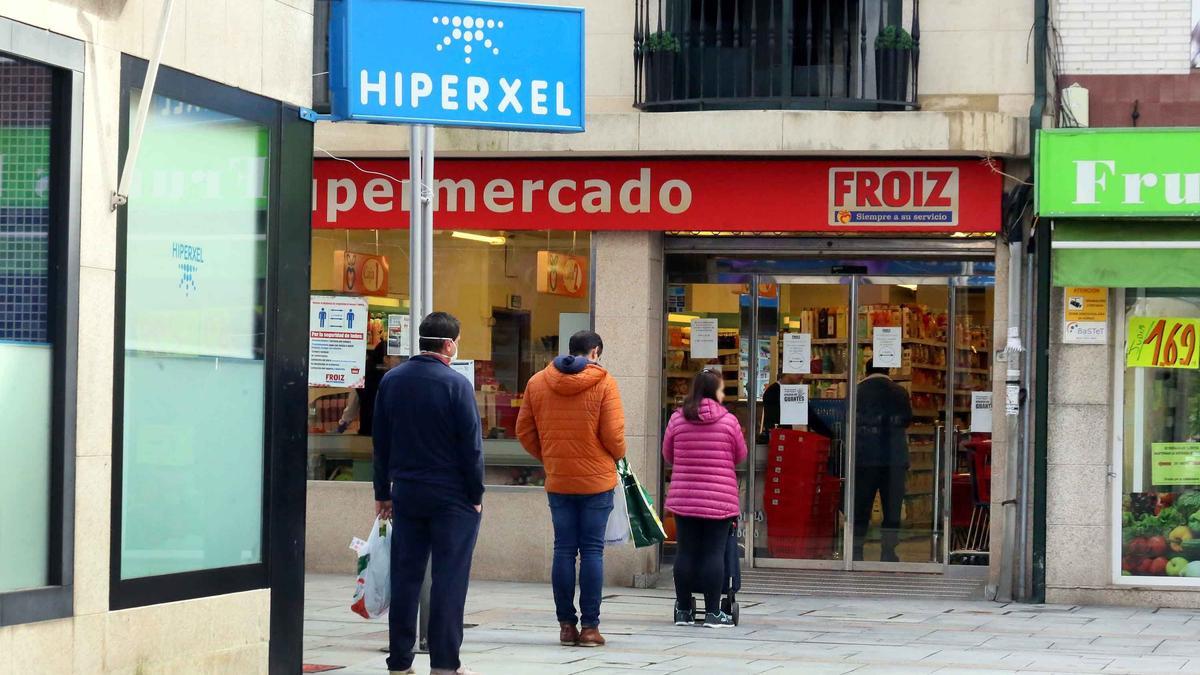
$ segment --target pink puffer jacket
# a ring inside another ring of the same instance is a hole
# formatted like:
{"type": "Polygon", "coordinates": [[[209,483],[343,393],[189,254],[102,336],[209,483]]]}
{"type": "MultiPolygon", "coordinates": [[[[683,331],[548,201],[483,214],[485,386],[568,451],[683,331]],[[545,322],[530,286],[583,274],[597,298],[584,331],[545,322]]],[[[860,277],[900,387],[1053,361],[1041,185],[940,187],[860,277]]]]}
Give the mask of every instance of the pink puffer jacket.
{"type": "Polygon", "coordinates": [[[663,446],[663,457],[673,468],[665,509],[680,516],[719,520],[739,516],[740,508],[738,481],[734,467],[747,457],[747,447],[741,425],[735,416],[714,400],[705,399],[700,410],[700,421],[686,420],[681,409],[675,412],[668,423],[663,446]]]}

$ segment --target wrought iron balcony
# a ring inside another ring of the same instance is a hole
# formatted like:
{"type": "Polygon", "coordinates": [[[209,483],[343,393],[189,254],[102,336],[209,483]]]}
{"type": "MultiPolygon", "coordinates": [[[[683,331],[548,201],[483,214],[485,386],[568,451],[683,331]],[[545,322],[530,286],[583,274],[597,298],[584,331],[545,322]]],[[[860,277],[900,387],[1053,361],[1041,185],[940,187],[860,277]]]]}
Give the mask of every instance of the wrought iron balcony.
{"type": "Polygon", "coordinates": [[[636,106],[647,111],[759,109],[814,109],[855,111],[910,110],[917,108],[920,35],[919,0],[636,0],[635,48],[636,106]],[[906,2],[910,10],[909,28],[903,27],[906,2]]]}

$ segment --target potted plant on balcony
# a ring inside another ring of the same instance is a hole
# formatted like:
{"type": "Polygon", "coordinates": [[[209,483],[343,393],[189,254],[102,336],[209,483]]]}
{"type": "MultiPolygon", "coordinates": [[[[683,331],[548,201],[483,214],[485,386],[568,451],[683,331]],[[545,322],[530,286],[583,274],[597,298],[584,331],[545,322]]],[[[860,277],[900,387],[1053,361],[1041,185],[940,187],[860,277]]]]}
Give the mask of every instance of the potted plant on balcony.
{"type": "Polygon", "coordinates": [[[681,50],[680,40],[670,31],[659,31],[649,35],[645,41],[646,95],[647,102],[654,102],[670,100],[674,97],[675,64],[677,55],[681,50]]]}
{"type": "Polygon", "coordinates": [[[915,45],[910,33],[900,26],[890,25],[880,31],[875,41],[877,99],[885,101],[906,101],[908,97],[908,86],[911,57],[915,45]]]}

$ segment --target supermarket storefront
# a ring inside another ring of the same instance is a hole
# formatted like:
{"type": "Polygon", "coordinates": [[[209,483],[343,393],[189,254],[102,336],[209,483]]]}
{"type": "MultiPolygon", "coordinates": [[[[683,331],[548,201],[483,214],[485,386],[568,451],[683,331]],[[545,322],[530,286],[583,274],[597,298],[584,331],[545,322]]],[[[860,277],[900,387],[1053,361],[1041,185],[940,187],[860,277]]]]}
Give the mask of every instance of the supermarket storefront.
{"type": "Polygon", "coordinates": [[[1200,533],[1200,355],[1195,338],[1200,327],[1200,173],[1200,129],[1098,129],[1043,132],[1040,138],[1038,215],[1053,222],[1053,288],[1051,311],[1051,389],[1047,532],[1047,601],[1200,607],[1200,549],[1193,545],[1200,533]]]}
{"type": "MultiPolygon", "coordinates": [[[[996,337],[996,262],[1003,180],[979,161],[612,159],[579,161],[509,159],[503,160],[438,160],[435,306],[456,314],[465,323],[461,355],[474,379],[484,430],[489,496],[476,566],[480,577],[545,580],[549,570],[549,520],[538,466],[518,447],[513,427],[525,383],[576,330],[593,325],[607,340],[603,364],[618,377],[625,403],[631,459],[643,482],[665,491],[671,472],[659,459],[660,429],[696,370],[716,365],[726,371],[727,403],[741,420],[755,457],[741,469],[745,555],[757,566],[940,572],[952,564],[986,568],[992,546],[988,523],[993,392],[1000,386],[990,363],[996,337]],[[887,461],[891,492],[876,496],[880,470],[868,477],[853,451],[855,387],[872,357],[890,365],[892,377],[908,389],[913,413],[906,456],[887,461]],[[803,412],[790,402],[779,424],[804,430],[797,413],[831,437],[829,457],[810,475],[791,472],[773,484],[769,431],[774,382],[808,394],[803,412]],[[820,483],[811,505],[798,502],[804,485],[820,483]],[[809,520],[796,516],[819,500],[824,510],[809,520]],[[881,528],[885,517],[899,519],[898,527],[881,528]]],[[[407,161],[319,160],[314,167],[313,295],[347,294],[346,252],[387,269],[386,280],[363,290],[373,324],[367,341],[386,340],[389,318],[407,308],[407,161]]],[[[369,502],[370,439],[355,434],[355,420],[337,434],[350,391],[316,386],[310,390],[309,567],[344,570],[353,564],[340,534],[321,523],[352,521],[351,505],[369,502]]],[[[657,571],[655,551],[613,551],[609,580],[627,585],[657,571]]]]}

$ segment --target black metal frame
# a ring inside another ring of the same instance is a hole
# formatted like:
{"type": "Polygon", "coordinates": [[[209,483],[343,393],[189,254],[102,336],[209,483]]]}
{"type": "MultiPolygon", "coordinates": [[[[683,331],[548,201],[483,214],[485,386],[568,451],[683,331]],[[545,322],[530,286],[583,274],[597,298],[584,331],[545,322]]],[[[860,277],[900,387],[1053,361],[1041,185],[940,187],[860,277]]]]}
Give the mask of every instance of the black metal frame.
{"type": "MultiPolygon", "coordinates": [[[[911,110],[919,108],[920,0],[914,0],[910,33],[915,43],[903,68],[905,96],[900,101],[867,95],[867,56],[878,55],[873,45],[868,49],[867,0],[823,0],[807,0],[801,9],[798,0],[636,0],[634,36],[635,106],[647,111],[746,110],[776,109],[860,111],[911,110]],[[679,42],[680,52],[653,51],[648,42],[655,33],[669,33],[679,42]],[[807,68],[802,81],[808,92],[794,92],[796,68],[807,68]],[[658,91],[664,75],[669,75],[670,92],[658,91]],[[840,8],[840,23],[833,15],[840,8]],[[798,56],[808,65],[797,63],[798,56]]],[[[903,0],[880,0],[879,29],[903,23],[903,0]]]]}
{"type": "Polygon", "coordinates": [[[20,33],[21,41],[0,45],[0,53],[52,67],[52,117],[50,134],[49,263],[50,332],[52,348],[51,456],[50,517],[51,536],[47,560],[48,586],[0,593],[0,627],[67,617],[73,614],[76,411],[78,345],[80,194],[82,171],[83,81],[83,43],[0,18],[0,28],[12,27],[13,35],[20,33]]]}
{"type": "MultiPolygon", "coordinates": [[[[304,446],[307,393],[307,312],[310,263],[310,200],[312,161],[312,125],[300,119],[298,108],[163,66],[158,75],[155,94],[221,111],[263,125],[269,130],[269,191],[266,233],[267,259],[264,323],[265,409],[261,563],[127,580],[121,580],[121,520],[123,464],[124,370],[125,351],[127,208],[119,211],[114,339],[113,459],[110,567],[110,607],[120,609],[267,588],[271,590],[270,672],[291,674],[300,668],[302,649],[306,457],[293,449],[304,446]]],[[[123,54],[122,63],[120,147],[122,160],[129,141],[130,93],[142,86],[147,63],[123,54]]]]}

